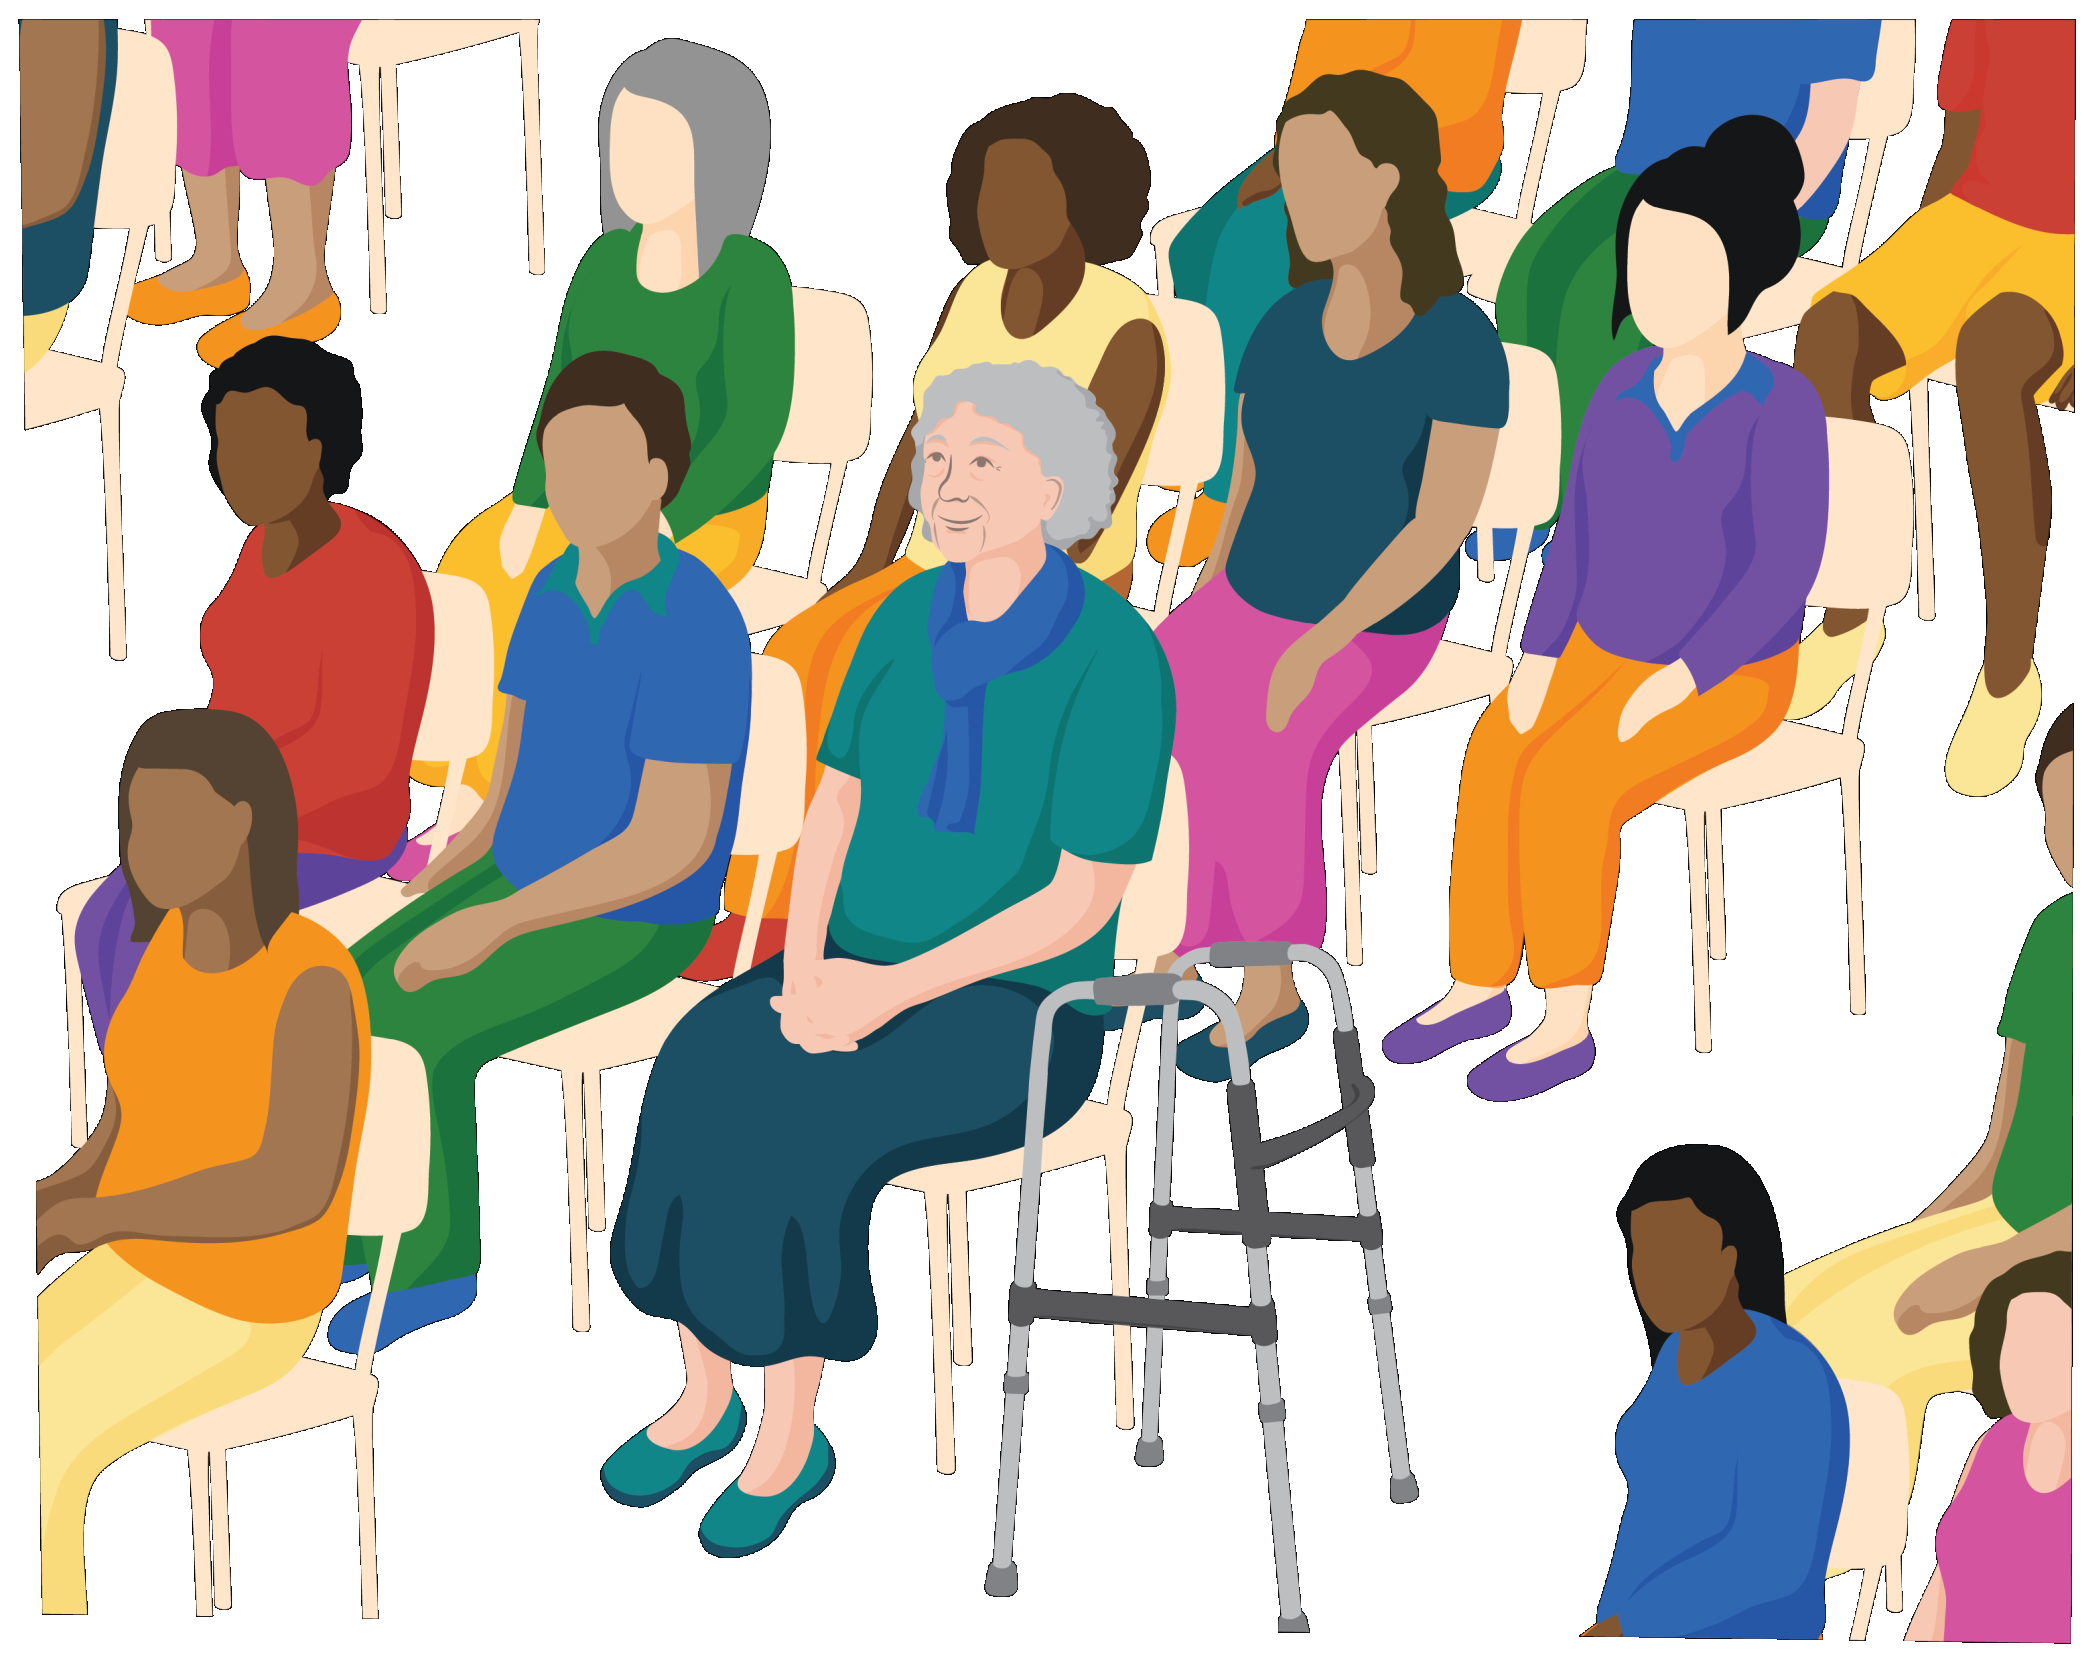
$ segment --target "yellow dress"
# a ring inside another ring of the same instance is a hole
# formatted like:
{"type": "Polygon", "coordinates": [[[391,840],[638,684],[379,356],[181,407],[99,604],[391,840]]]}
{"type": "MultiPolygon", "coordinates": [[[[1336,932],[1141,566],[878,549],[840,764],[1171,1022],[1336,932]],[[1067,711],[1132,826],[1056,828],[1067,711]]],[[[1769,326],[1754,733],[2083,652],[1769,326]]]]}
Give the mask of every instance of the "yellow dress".
{"type": "MultiPolygon", "coordinates": [[[[979,363],[1039,362],[1088,387],[1113,338],[1129,322],[1146,321],[1160,330],[1151,296],[1125,276],[1090,264],[1076,295],[1050,323],[1029,338],[1013,337],[1002,323],[1001,298],[1007,271],[986,262],[965,277],[954,294],[949,314],[918,365],[913,382],[914,405],[920,415],[925,392],[938,376],[979,363]]],[[[835,591],[776,631],[765,655],[786,660],[799,674],[806,700],[810,759],[818,748],[859,639],[881,601],[905,580],[944,561],[925,535],[919,517],[903,544],[900,556],[880,573],[835,591]]],[[[1103,581],[1130,565],[1136,548],[1139,487],[1148,454],[1146,446],[1116,506],[1112,522],[1099,536],[1083,569],[1103,581]]],[[[740,918],[748,912],[756,862],[746,856],[731,861],[723,898],[728,911],[740,918]]],[[[794,858],[789,850],[777,863],[762,915],[769,920],[787,915],[794,858]]],[[[713,939],[730,958],[739,929],[715,930],[713,939]]],[[[811,802],[822,769],[810,760],[806,799],[811,802]]]]}

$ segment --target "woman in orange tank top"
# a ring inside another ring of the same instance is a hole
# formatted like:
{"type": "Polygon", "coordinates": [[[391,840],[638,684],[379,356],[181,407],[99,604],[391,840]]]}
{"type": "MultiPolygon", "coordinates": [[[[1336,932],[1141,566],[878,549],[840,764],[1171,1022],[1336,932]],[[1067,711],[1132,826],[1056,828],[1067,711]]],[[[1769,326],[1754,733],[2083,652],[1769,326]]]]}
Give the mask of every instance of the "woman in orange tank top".
{"type": "Polygon", "coordinates": [[[368,1088],[370,1037],[363,987],[347,950],[321,927],[297,915],[297,811],[290,776],[274,741],[252,718],[227,710],[175,710],[150,717],[133,740],[119,781],[119,858],[148,947],[104,1047],[109,1089],[97,1131],[69,1162],[37,1185],[37,1270],[62,1254],[85,1254],[38,1297],[43,1611],[85,1612],[84,1520],[89,1487],[109,1463],[184,1422],[271,1384],[296,1365],[340,1282],[353,1168],[368,1088]]]}

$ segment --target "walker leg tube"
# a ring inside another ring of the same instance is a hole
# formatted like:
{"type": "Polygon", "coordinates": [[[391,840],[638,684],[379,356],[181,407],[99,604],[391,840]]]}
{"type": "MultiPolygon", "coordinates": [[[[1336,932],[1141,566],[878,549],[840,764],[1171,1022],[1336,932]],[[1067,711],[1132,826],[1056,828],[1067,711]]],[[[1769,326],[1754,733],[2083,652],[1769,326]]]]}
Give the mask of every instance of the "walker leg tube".
{"type": "MultiPolygon", "coordinates": [[[[1163,1005],[1161,1049],[1152,1198],[1156,1205],[1169,1206],[1172,1190],[1177,1031],[1177,1011],[1174,1002],[1163,1005]]],[[[1160,1395],[1165,1331],[1156,1327],[1143,1330],[1143,1368],[1141,1424],[1134,1459],[1137,1466],[1154,1467],[1163,1463],[1164,1448],[1160,1433],[1160,1395]]],[[[1166,1298],[1169,1294],[1168,1267],[1169,1236],[1150,1235],[1148,1279],[1144,1291],[1149,1298],[1166,1298]]]]}
{"type": "MultiPolygon", "coordinates": [[[[1393,1332],[1392,1309],[1382,1247],[1364,1248],[1365,1272],[1390,1461],[1390,1498],[1393,1504],[1415,1501],[1420,1491],[1410,1463],[1393,1332]]],[[[1360,1217],[1375,1217],[1377,1209],[1372,1167],[1356,1167],[1353,1172],[1360,1217]]]]}
{"type": "MultiPolygon", "coordinates": [[[[1279,1607],[1278,1630],[1283,1633],[1309,1632],[1309,1624],[1302,1608],[1290,1482],[1284,1426],[1285,1411],[1275,1342],[1255,1347],[1259,1395],[1259,1417],[1262,1422],[1279,1607]]],[[[1272,1302],[1267,1247],[1247,1248],[1252,1305],[1269,1307],[1272,1302]]]]}

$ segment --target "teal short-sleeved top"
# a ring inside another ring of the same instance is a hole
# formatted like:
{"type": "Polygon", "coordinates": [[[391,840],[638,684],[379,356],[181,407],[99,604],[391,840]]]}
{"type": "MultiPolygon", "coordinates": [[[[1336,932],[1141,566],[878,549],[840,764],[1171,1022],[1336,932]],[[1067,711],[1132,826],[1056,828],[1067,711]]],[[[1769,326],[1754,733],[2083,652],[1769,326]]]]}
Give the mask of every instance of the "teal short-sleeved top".
{"type": "Polygon", "coordinates": [[[1992,1200],[2004,1220],[2019,1232],[2072,1204],[2071,1116],[2073,1049],[2072,1000],[2072,896],[2069,892],[2043,909],[2032,922],[2011,978],[1997,1032],[2024,1045],[2022,1076],[2012,1122],[1994,1174],[1992,1200]]]}
{"type": "MultiPolygon", "coordinates": [[[[902,584],[877,610],[858,646],[818,753],[819,762],[860,780],[860,804],[830,922],[830,934],[843,949],[875,962],[896,963],[934,949],[1049,885],[1064,852],[1102,864],[1143,864],[1154,854],[1176,717],[1173,684],[1163,652],[1142,616],[1096,579],[1083,573],[1084,606],[1066,637],[1044,660],[991,682],[985,693],[980,791],[974,832],[941,832],[918,808],[944,734],[946,705],[933,686],[927,611],[939,573],[929,571],[902,584]]],[[[999,978],[1048,989],[1113,973],[1117,912],[1093,937],[1053,959],[1006,972],[999,978]]]]}

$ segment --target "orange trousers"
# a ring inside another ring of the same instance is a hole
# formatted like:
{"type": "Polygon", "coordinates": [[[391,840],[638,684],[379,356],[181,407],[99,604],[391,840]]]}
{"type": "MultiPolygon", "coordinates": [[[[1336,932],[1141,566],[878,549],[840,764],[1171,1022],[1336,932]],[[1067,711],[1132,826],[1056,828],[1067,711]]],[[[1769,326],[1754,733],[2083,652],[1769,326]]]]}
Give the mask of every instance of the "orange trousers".
{"type": "Polygon", "coordinates": [[[1557,662],[1540,713],[1528,732],[1514,730],[1501,692],[1480,718],[1467,749],[1459,792],[1450,881],[1450,968],[1455,981],[1484,988],[1511,984],[1525,948],[1531,982],[1542,989],[1593,985],[1602,975],[1615,898],[1622,826],[1678,786],[1760,744],[1779,727],[1793,693],[1797,648],[1742,667],[1724,680],[1650,720],[1626,744],[1618,738],[1620,717],[1630,696],[1659,666],[1620,658],[1598,647],[1579,628],[1557,662]]]}

